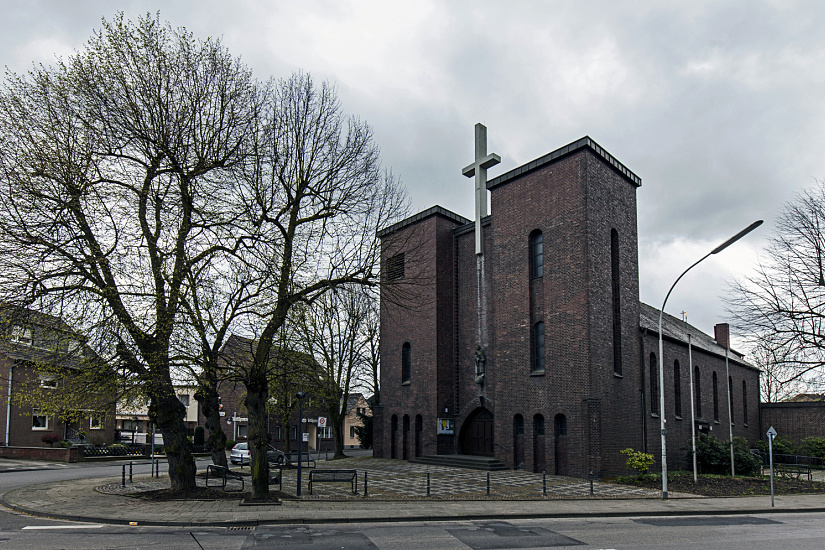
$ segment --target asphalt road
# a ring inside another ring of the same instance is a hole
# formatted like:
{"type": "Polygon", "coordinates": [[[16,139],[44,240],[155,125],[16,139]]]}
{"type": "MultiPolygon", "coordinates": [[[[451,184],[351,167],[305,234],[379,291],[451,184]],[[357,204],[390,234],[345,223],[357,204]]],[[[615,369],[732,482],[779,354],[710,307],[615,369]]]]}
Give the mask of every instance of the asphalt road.
{"type": "MultiPolygon", "coordinates": [[[[218,549],[266,548],[327,550],[338,549],[424,550],[445,549],[533,549],[537,548],[656,549],[803,550],[825,548],[825,514],[757,514],[734,516],[716,516],[564,519],[373,524],[204,528],[141,527],[84,524],[29,517],[0,509],[0,549],[26,549],[81,548],[85,550],[125,548],[218,549]]],[[[0,475],[0,491],[34,483],[89,477],[120,476],[121,463],[70,465],[32,471],[3,471],[0,475]]],[[[149,465],[136,465],[133,473],[149,473],[149,465]]],[[[210,461],[204,460],[200,468],[210,461]]]]}

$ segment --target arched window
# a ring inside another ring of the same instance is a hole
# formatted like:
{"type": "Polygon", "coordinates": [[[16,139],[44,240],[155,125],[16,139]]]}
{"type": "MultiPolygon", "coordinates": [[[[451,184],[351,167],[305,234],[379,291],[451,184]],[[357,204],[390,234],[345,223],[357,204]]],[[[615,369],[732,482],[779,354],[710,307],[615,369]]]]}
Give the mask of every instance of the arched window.
{"type": "Polygon", "coordinates": [[[402,383],[409,383],[411,379],[411,346],[409,342],[405,342],[402,347],[402,371],[401,375],[402,379],[402,383]]]}
{"type": "Polygon", "coordinates": [[[743,422],[746,426],[748,424],[747,393],[746,382],[744,379],[742,382],[742,390],[743,412],[743,422]]]}
{"type": "Polygon", "coordinates": [[[649,357],[649,369],[650,391],[650,409],[652,414],[658,414],[659,410],[659,395],[658,372],[658,365],[655,353],[651,353],[649,357]]]}
{"type": "Polygon", "coordinates": [[[680,365],[677,359],[674,363],[673,371],[674,373],[674,395],[675,417],[681,418],[682,414],[681,397],[681,380],[680,365]]]}
{"type": "Polygon", "coordinates": [[[531,338],[532,343],[531,372],[544,372],[545,368],[545,340],[544,323],[540,321],[536,323],[533,327],[531,338]]]}
{"type": "Polygon", "coordinates": [[[543,236],[541,231],[537,230],[530,234],[529,242],[530,250],[530,269],[532,278],[543,277],[543,236]]]}
{"type": "Polygon", "coordinates": [[[714,421],[719,421],[719,413],[718,390],[718,381],[716,372],[714,371],[712,375],[712,384],[713,406],[713,417],[714,421]]]}
{"type": "Polygon", "coordinates": [[[696,418],[702,418],[701,397],[701,377],[699,368],[698,366],[694,368],[694,389],[695,411],[696,418]]]}
{"type": "Polygon", "coordinates": [[[619,244],[618,234],[615,229],[611,229],[611,269],[612,291],[612,307],[613,359],[614,373],[618,375],[622,375],[621,319],[621,297],[620,293],[621,287],[620,277],[619,244]]]}

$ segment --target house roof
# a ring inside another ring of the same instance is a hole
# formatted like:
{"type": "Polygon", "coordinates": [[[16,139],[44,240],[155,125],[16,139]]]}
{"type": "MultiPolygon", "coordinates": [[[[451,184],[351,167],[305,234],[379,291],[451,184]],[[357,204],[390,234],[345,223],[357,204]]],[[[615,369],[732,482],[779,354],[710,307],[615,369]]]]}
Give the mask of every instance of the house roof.
{"type": "Polygon", "coordinates": [[[45,364],[77,369],[89,358],[97,357],[92,350],[85,345],[86,338],[72,328],[59,317],[12,304],[5,303],[0,305],[0,352],[17,361],[45,364]],[[38,344],[38,338],[42,336],[45,331],[66,335],[66,341],[71,340],[76,341],[84,350],[85,356],[69,351],[68,343],[64,349],[51,349],[38,344]],[[32,345],[11,341],[12,328],[16,326],[24,327],[32,329],[32,345]]]}
{"type": "MultiPolygon", "coordinates": [[[[663,338],[682,342],[686,345],[690,334],[692,347],[697,348],[718,356],[724,357],[726,349],[717,343],[715,339],[694,326],[671,315],[664,313],[662,317],[662,326],[663,338]]],[[[647,304],[640,302],[640,328],[658,335],[659,310],[647,304]]],[[[744,360],[744,355],[730,348],[729,360],[745,367],[757,370],[754,366],[744,360]]]]}

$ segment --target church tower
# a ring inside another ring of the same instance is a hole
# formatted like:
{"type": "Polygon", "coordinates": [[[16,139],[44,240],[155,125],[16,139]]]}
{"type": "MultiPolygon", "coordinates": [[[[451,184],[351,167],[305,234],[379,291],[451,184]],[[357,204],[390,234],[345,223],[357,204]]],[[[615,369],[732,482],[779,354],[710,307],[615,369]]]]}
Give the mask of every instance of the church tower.
{"type": "Polygon", "coordinates": [[[381,231],[383,278],[381,317],[381,404],[375,422],[376,456],[407,458],[431,454],[469,454],[495,457],[509,467],[574,475],[623,470],[618,449],[637,445],[642,439],[640,424],[639,315],[636,192],[641,180],[588,136],[488,181],[492,214],[472,222],[437,206],[381,231]],[[478,235],[484,260],[479,263],[478,235]]]}

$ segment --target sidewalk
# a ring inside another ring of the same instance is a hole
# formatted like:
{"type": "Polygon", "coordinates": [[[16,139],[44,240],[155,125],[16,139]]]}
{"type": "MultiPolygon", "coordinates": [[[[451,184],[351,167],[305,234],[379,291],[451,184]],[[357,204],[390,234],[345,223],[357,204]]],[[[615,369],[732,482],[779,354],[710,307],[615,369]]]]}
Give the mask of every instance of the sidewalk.
{"type": "MultiPolygon", "coordinates": [[[[388,466],[388,480],[402,481],[422,475],[415,466],[399,461],[382,461],[375,465],[375,458],[365,464],[370,472],[369,496],[364,496],[362,485],[357,496],[351,496],[349,484],[344,488],[323,485],[316,488],[314,497],[305,492],[300,500],[283,499],[280,504],[248,505],[239,500],[204,500],[158,501],[135,498],[140,491],[160,487],[166,482],[143,476],[123,490],[119,478],[84,479],[19,488],[0,495],[0,501],[9,508],[29,514],[60,519],[100,523],[175,526],[239,526],[272,524],[337,523],[586,517],[825,512],[825,495],[776,496],[774,509],[768,496],[728,498],[706,498],[672,493],[669,500],[663,501],[657,493],[596,482],[593,497],[589,496],[589,481],[554,477],[546,485],[555,487],[556,493],[545,497],[531,484],[538,474],[508,472],[496,482],[530,491],[526,500],[501,493],[502,485],[494,487],[491,498],[477,495],[468,499],[463,493],[451,493],[460,481],[462,487],[473,484],[473,479],[485,480],[486,472],[430,468],[432,476],[449,476],[453,479],[431,498],[398,494],[392,498],[379,494],[379,467],[388,466]],[[566,496],[558,491],[576,492],[579,485],[588,487],[588,496],[566,496]]],[[[296,483],[297,477],[290,477],[286,483],[296,483]]]]}

